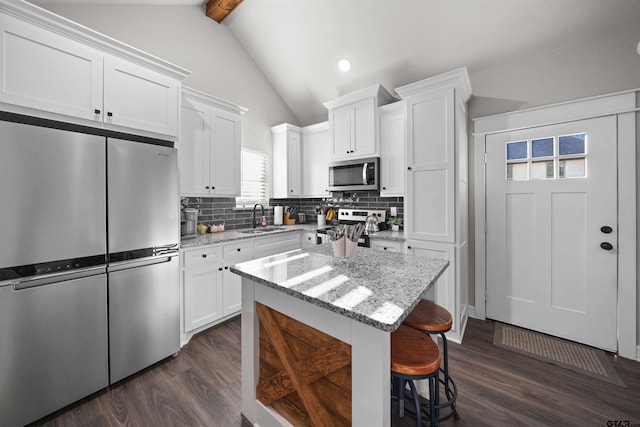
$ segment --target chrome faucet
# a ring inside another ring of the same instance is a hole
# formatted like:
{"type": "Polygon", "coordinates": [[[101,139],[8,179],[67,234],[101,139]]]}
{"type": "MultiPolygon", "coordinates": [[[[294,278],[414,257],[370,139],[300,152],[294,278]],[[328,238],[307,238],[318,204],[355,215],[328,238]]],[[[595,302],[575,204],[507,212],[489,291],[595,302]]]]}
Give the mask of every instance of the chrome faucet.
{"type": "Polygon", "coordinates": [[[257,205],[258,206],[260,206],[261,210],[261,217],[265,217],[264,208],[262,204],[255,204],[253,208],[253,214],[252,223],[253,228],[256,228],[257,223],[256,222],[255,215],[257,205]]]}

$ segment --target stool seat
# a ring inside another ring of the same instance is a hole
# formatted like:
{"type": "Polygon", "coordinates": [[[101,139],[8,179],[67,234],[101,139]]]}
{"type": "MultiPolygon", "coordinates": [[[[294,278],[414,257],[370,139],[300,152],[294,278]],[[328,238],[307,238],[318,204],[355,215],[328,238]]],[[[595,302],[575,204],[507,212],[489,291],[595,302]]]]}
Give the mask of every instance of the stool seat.
{"type": "Polygon", "coordinates": [[[391,369],[393,390],[392,401],[397,401],[400,417],[404,416],[404,410],[406,386],[408,385],[410,389],[415,411],[416,427],[422,427],[422,413],[421,402],[414,383],[415,380],[428,380],[429,388],[429,405],[427,413],[431,426],[437,426],[439,421],[439,375],[442,358],[438,345],[428,336],[422,332],[407,326],[401,325],[391,333],[391,369]]]}
{"type": "Polygon", "coordinates": [[[391,370],[403,374],[415,376],[427,375],[439,369],[442,360],[439,348],[433,340],[421,332],[408,326],[401,325],[400,327],[391,333],[391,370]]]}
{"type": "Polygon", "coordinates": [[[418,304],[411,312],[404,321],[403,324],[428,333],[439,333],[448,331],[452,328],[453,319],[448,310],[441,306],[430,301],[422,299],[418,304]]]}

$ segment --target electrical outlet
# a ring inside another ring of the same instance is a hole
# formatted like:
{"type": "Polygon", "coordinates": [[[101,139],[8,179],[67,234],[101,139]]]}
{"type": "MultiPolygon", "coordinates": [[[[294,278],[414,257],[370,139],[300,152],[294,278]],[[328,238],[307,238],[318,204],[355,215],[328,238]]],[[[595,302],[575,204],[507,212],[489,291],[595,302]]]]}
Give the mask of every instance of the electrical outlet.
{"type": "Polygon", "coordinates": [[[390,207],[391,215],[392,216],[397,216],[397,207],[390,207]]]}

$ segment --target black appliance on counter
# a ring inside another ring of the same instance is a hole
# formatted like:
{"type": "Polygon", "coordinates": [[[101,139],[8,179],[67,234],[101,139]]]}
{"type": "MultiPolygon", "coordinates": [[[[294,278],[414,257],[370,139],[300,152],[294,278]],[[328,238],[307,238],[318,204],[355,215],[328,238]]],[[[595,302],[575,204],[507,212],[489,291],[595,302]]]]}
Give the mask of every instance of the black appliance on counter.
{"type": "MultiPolygon", "coordinates": [[[[377,220],[378,226],[378,231],[386,230],[386,210],[357,209],[349,208],[340,208],[338,211],[338,219],[340,224],[345,224],[349,225],[358,224],[365,224],[368,218],[373,217],[377,220]]],[[[319,228],[316,232],[318,237],[317,239],[319,243],[328,242],[327,231],[336,228],[333,226],[328,226],[323,228],[319,228]]],[[[368,232],[362,233],[358,241],[358,246],[365,247],[370,247],[370,243],[369,234],[373,234],[372,230],[368,232]]]]}

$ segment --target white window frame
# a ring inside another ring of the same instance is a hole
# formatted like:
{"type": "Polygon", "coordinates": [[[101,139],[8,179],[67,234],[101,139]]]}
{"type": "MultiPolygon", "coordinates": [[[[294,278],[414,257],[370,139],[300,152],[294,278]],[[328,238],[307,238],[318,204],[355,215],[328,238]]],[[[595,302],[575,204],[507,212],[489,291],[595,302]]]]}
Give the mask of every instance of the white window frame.
{"type": "Polygon", "coordinates": [[[243,200],[241,196],[236,198],[236,209],[248,209],[252,208],[254,204],[259,203],[266,207],[267,207],[270,196],[269,174],[270,166],[270,158],[268,153],[262,151],[244,148],[241,148],[241,166],[240,191],[242,196],[242,184],[244,180],[244,172],[242,160],[243,153],[251,153],[260,155],[264,157],[265,170],[264,191],[264,200],[243,200]]]}

